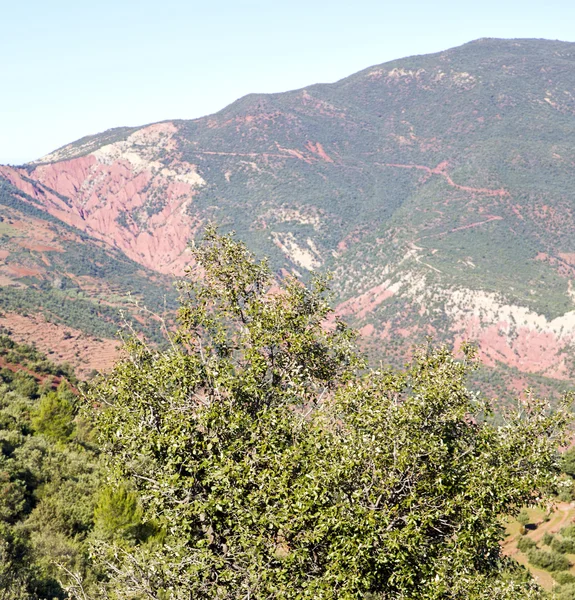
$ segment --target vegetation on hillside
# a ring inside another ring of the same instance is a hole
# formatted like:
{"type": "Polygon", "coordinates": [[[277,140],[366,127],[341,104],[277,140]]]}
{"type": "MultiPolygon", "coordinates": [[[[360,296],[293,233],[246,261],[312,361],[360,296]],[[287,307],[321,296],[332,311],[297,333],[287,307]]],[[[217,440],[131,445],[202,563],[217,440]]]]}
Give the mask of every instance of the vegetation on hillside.
{"type": "Polygon", "coordinates": [[[133,327],[157,343],[163,340],[160,321],[150,317],[150,313],[164,315],[175,310],[177,295],[168,279],[147,270],[127,258],[119,251],[107,246],[41,210],[35,200],[0,178],[0,206],[2,210],[0,225],[0,250],[8,255],[0,264],[0,274],[12,281],[0,287],[0,311],[34,315],[41,314],[49,321],[78,329],[97,337],[114,338],[126,320],[132,321],[133,327]],[[131,319],[138,316],[143,306],[150,312],[147,319],[131,319]]]}
{"type": "MultiPolygon", "coordinates": [[[[184,285],[179,329],[169,350],[160,352],[135,339],[127,345],[128,357],[90,389],[84,413],[91,418],[106,460],[111,491],[100,502],[103,507],[119,503],[118,524],[92,544],[93,569],[104,574],[95,597],[102,598],[418,598],[541,598],[538,588],[501,556],[502,514],[517,515],[523,505],[541,501],[557,484],[558,463],[557,446],[570,419],[564,408],[551,412],[545,404],[531,398],[501,426],[491,424],[488,404],[465,388],[465,378],[473,364],[471,349],[458,361],[445,349],[420,348],[406,371],[368,370],[354,348],[354,333],[331,315],[325,282],[316,278],[309,288],[290,278],[277,287],[266,262],[259,262],[234,238],[209,229],[203,244],[193,252],[202,270],[201,282],[192,276],[184,285]]],[[[77,598],[90,596],[80,576],[68,591],[77,598]]]]}
{"type": "MultiPolygon", "coordinates": [[[[288,277],[278,286],[271,272],[306,270],[280,243],[313,253],[322,268],[333,268],[336,300],[377,300],[354,322],[375,332],[369,352],[384,364],[400,365],[408,347],[431,331],[440,342],[450,340],[461,316],[449,302],[455,291],[470,290],[527,310],[491,315],[485,305],[477,316],[480,326],[492,324],[509,342],[509,355],[526,348],[512,345],[522,329],[546,338],[549,323],[574,309],[571,282],[575,273],[575,213],[572,206],[575,45],[557,42],[481,40],[448,52],[376,66],[336,83],[283,94],[248,96],[210,118],[177,123],[174,157],[164,147],[157,159],[170,166],[176,156],[196,166],[206,182],[189,206],[203,220],[214,214],[226,229],[236,228],[258,256],[269,254],[272,267],[255,259],[242,244],[211,229],[194,254],[205,278],[192,271],[183,285],[179,327],[164,349],[158,321],[140,322],[129,292],[155,313],[176,307],[164,281],[104,244],[47,214],[42,203],[0,178],[0,239],[1,265],[0,311],[42,315],[57,323],[111,338],[127,314],[138,336],[126,344],[126,358],[78,399],[73,373],[0,334],[0,599],[9,600],[61,598],[104,599],[252,598],[511,599],[543,597],[543,592],[501,550],[504,516],[516,517],[508,546],[535,573],[548,576],[557,600],[575,598],[575,531],[569,522],[553,531],[542,524],[550,514],[524,510],[559,491],[556,502],[573,501],[573,483],[557,474],[575,475],[574,453],[556,454],[569,418],[563,405],[555,412],[529,394],[518,410],[493,417],[490,404],[465,383],[502,391],[521,376],[516,365],[477,372],[470,347],[457,359],[443,347],[420,346],[408,367],[369,369],[355,350],[355,333],[330,312],[327,280],[304,273],[308,286],[288,277]],[[31,233],[37,224],[58,242],[58,250],[40,250],[31,233]],[[376,287],[395,291],[378,300],[376,287]]],[[[67,149],[70,158],[124,139],[139,128],[123,128],[85,139],[67,149]]],[[[137,219],[158,214],[165,201],[159,187],[137,219]]],[[[575,360],[565,335],[555,356],[568,359],[563,376],[571,376],[575,360]]],[[[35,165],[28,165],[24,182],[71,201],[36,181],[35,165]]],[[[134,216],[122,211],[116,221],[126,229],[134,225],[134,216]]],[[[530,380],[552,388],[543,370],[530,380]]],[[[557,511],[568,521],[575,517],[570,506],[557,511]]],[[[560,322],[552,334],[566,333],[560,322]]]]}
{"type": "MultiPolygon", "coordinates": [[[[138,338],[126,343],[126,356],[109,375],[97,377],[78,398],[76,380],[69,369],[55,366],[31,347],[19,345],[0,331],[0,593],[3,600],[95,599],[261,598],[516,599],[545,597],[526,572],[501,554],[502,514],[530,522],[521,507],[539,502],[557,489],[559,469],[572,473],[572,451],[560,461],[556,449],[570,419],[564,407],[554,410],[530,397],[516,414],[507,413],[501,426],[492,423],[489,404],[467,389],[464,381],[475,365],[470,347],[458,361],[444,348],[420,347],[407,370],[370,370],[355,349],[355,333],[332,315],[326,282],[318,277],[308,286],[289,278],[278,284],[265,261],[259,263],[242,244],[209,228],[202,244],[193,251],[198,264],[181,285],[180,325],[168,350],[157,350],[138,338]]],[[[532,565],[553,571],[562,599],[570,599],[569,556],[573,543],[572,526],[538,544],[522,537],[519,544],[532,565]]]]}
{"type": "Polygon", "coordinates": [[[86,539],[94,524],[94,505],[100,484],[97,454],[91,442],[88,429],[76,416],[78,405],[73,375],[68,370],[54,366],[31,347],[17,344],[0,332],[0,597],[4,600],[44,600],[67,597],[62,586],[67,570],[81,572],[87,581],[91,580],[86,539]]]}
{"type": "MultiPolygon", "coordinates": [[[[175,221],[179,241],[200,231],[196,224],[212,218],[238,233],[256,254],[269,256],[273,270],[286,269],[306,276],[309,268],[335,271],[334,288],[338,303],[360,298],[365,304],[346,318],[367,336],[371,356],[381,361],[380,340],[385,340],[385,361],[400,366],[414,341],[422,342],[428,334],[447,344],[464,335],[473,336],[489,354],[489,393],[503,396],[527,383],[547,391],[572,377],[575,361],[571,343],[573,298],[570,282],[575,274],[575,216],[571,199],[573,186],[574,44],[556,41],[483,39],[438,54],[412,57],[374,66],[332,84],[315,85],[281,94],[250,94],[210,117],[137,128],[120,128],[77,141],[53,156],[53,160],[70,159],[72,164],[32,165],[18,169],[18,177],[36,188],[38,199],[55,193],[73,218],[93,210],[82,195],[89,190],[100,211],[119,185],[130,197],[116,205],[114,226],[95,219],[89,227],[105,227],[108,238],[134,250],[140,234],[156,232],[158,211],[168,208],[187,210],[190,218],[175,221]],[[95,168],[85,170],[79,157],[103,147],[127,179],[117,180],[92,153],[95,168]],[[192,202],[171,190],[170,178],[179,184],[183,173],[202,183],[188,189],[192,202]],[[536,336],[552,357],[542,364],[529,350],[536,336]],[[119,156],[138,156],[138,168],[119,156]],[[481,297],[476,307],[467,300],[473,293],[481,297]],[[63,174],[70,166],[75,185],[63,174]],[[147,180],[143,188],[126,183],[147,180]],[[452,303],[457,293],[468,297],[452,303]],[[394,292],[382,295],[381,286],[394,292]]],[[[174,259],[171,247],[160,249],[148,237],[152,249],[163,255],[162,266],[174,259]]],[[[31,211],[42,211],[42,203],[20,193],[31,211]]],[[[149,263],[147,252],[132,255],[149,263]]],[[[134,277],[134,289],[145,283],[134,277]]]]}

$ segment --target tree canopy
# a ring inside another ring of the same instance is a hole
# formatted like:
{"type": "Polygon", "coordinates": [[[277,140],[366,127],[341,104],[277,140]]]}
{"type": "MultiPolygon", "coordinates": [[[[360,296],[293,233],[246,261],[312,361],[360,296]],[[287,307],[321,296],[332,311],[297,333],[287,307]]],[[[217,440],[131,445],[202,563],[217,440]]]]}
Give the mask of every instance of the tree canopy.
{"type": "Polygon", "coordinates": [[[31,347],[15,343],[4,331],[0,331],[0,452],[0,600],[50,600],[67,598],[63,583],[65,571],[80,573],[87,588],[97,576],[91,569],[86,538],[93,527],[94,497],[100,484],[97,453],[87,440],[87,433],[75,419],[76,401],[73,385],[77,383],[67,369],[57,368],[31,347]],[[71,381],[63,378],[64,371],[71,381]]]}
{"type": "MultiPolygon", "coordinates": [[[[93,546],[93,559],[105,573],[96,597],[177,599],[248,598],[387,598],[392,599],[539,598],[537,586],[501,556],[502,514],[516,515],[522,506],[543,500],[555,484],[559,461],[557,449],[570,419],[565,405],[552,412],[545,403],[530,397],[497,425],[490,420],[490,404],[466,388],[465,378],[474,364],[473,350],[467,346],[458,360],[447,348],[420,347],[404,371],[368,368],[355,348],[355,333],[335,316],[329,304],[327,280],[317,276],[308,287],[291,276],[278,281],[265,261],[259,261],[234,237],[209,228],[202,244],[192,249],[196,264],[181,285],[182,297],[178,328],[167,351],[159,351],[136,338],[127,342],[125,357],[110,374],[95,383],[86,399],[86,413],[92,420],[108,463],[111,490],[101,497],[96,514],[106,535],[93,546]]],[[[79,597],[86,593],[80,581],[71,591],[79,597]]]]}

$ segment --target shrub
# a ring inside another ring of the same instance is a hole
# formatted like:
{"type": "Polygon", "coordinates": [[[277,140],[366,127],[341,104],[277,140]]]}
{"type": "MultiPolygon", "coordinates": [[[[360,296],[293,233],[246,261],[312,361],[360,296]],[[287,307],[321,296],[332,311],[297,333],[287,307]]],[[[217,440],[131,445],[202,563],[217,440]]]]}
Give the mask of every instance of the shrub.
{"type": "Polygon", "coordinates": [[[57,441],[64,441],[69,440],[74,431],[74,407],[66,395],[56,392],[49,392],[40,399],[39,406],[32,419],[32,423],[35,430],[57,441]]]}
{"type": "Polygon", "coordinates": [[[523,526],[527,525],[530,521],[529,515],[528,515],[527,511],[523,509],[519,514],[517,517],[517,521],[523,526]]]}
{"type": "Polygon", "coordinates": [[[110,540],[118,538],[137,539],[141,524],[141,510],[138,504],[137,497],[123,486],[115,488],[105,488],[100,492],[98,502],[94,511],[95,531],[100,538],[110,540]]]}
{"type": "Polygon", "coordinates": [[[563,454],[561,462],[561,467],[562,471],[571,477],[575,479],[575,447],[572,447],[563,454]]]}
{"type": "Polygon", "coordinates": [[[563,585],[568,584],[575,583],[575,575],[565,571],[561,571],[552,573],[553,578],[560,584],[563,585]]]}
{"type": "Polygon", "coordinates": [[[553,551],[563,554],[570,553],[570,554],[575,553],[575,540],[571,538],[559,539],[555,538],[551,544],[551,547],[553,551]]]}
{"type": "Polygon", "coordinates": [[[545,533],[542,539],[542,544],[545,545],[550,546],[554,538],[553,534],[548,533],[550,532],[545,532],[545,533]]]}
{"type": "Polygon", "coordinates": [[[526,553],[531,549],[536,547],[536,542],[532,539],[527,536],[521,536],[517,543],[517,547],[521,552],[526,553]]]}
{"type": "Polygon", "coordinates": [[[575,600],[575,584],[567,584],[569,585],[563,586],[559,589],[554,597],[555,600],[575,600]]]}
{"type": "Polygon", "coordinates": [[[534,566],[550,571],[564,571],[569,569],[570,565],[569,561],[564,555],[537,549],[532,549],[527,552],[529,562],[534,566]]]}

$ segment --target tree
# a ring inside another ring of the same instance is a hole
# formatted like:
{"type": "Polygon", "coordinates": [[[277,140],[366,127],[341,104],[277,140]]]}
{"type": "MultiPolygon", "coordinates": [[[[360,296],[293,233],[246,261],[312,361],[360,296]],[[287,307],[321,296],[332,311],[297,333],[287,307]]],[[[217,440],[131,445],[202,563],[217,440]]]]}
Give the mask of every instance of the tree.
{"type": "Polygon", "coordinates": [[[265,261],[257,262],[242,243],[209,227],[202,245],[193,249],[196,265],[183,284],[179,328],[168,351],[155,350],[136,338],[126,344],[126,356],[107,377],[95,382],[85,402],[110,465],[110,477],[137,492],[143,521],[153,522],[166,533],[160,540],[144,540],[129,547],[104,541],[94,546],[94,554],[109,574],[99,594],[112,598],[364,598],[527,598],[539,595],[534,585],[509,569],[500,552],[501,514],[517,515],[522,506],[539,501],[554,484],[558,470],[557,443],[561,441],[569,418],[565,406],[552,413],[545,404],[530,397],[517,414],[508,414],[502,427],[489,422],[489,405],[465,387],[465,377],[474,364],[473,351],[466,346],[460,361],[445,348],[420,347],[406,371],[370,370],[355,352],[355,333],[334,316],[326,298],[327,282],[316,277],[308,288],[290,277],[278,284],[265,261]]]}
{"type": "Polygon", "coordinates": [[[73,434],[74,430],[74,397],[68,386],[61,383],[57,391],[49,391],[40,398],[38,408],[33,417],[32,424],[35,430],[56,441],[68,441],[73,434]]]}

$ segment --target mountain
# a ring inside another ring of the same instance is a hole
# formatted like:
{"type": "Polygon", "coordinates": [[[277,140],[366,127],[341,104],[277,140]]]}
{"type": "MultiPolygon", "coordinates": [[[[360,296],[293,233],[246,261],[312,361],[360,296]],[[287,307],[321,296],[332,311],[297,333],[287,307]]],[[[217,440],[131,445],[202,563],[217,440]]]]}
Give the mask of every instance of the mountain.
{"type": "MultiPolygon", "coordinates": [[[[320,84],[285,93],[247,95],[218,113],[192,121],[175,120],[139,127],[116,129],[76,141],[35,162],[20,167],[0,166],[0,178],[22,193],[21,201],[86,235],[94,243],[160,274],[178,274],[189,261],[186,245],[210,218],[235,231],[259,254],[268,254],[276,268],[306,274],[312,271],[332,271],[338,310],[360,328],[370,355],[389,363],[401,363],[412,344],[428,336],[451,342],[476,341],[488,370],[482,373],[496,391],[534,383],[547,389],[573,380],[575,361],[575,200],[575,44],[555,41],[482,39],[438,54],[405,58],[369,68],[333,84],[320,84]]],[[[136,286],[152,281],[149,272],[136,286]]]]}

